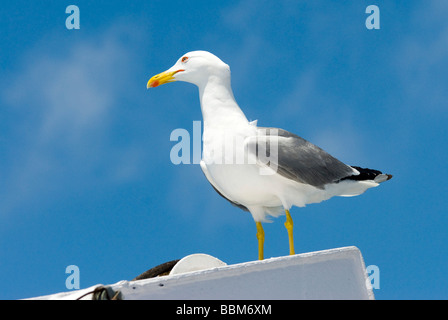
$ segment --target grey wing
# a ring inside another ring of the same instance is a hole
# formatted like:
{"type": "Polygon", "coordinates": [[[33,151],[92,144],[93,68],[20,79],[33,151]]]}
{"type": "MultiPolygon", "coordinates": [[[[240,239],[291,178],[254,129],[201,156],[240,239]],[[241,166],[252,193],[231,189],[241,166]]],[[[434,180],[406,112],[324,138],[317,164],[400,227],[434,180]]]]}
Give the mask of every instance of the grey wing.
{"type": "Polygon", "coordinates": [[[250,142],[256,144],[257,159],[261,153],[266,156],[265,160],[270,160],[269,166],[278,172],[277,173],[289,179],[302,183],[308,184],[323,189],[325,184],[336,182],[346,177],[359,174],[356,170],[333,157],[325,151],[304,139],[283,129],[258,127],[258,137],[250,142]],[[275,156],[275,146],[277,144],[277,153],[275,156]]]}

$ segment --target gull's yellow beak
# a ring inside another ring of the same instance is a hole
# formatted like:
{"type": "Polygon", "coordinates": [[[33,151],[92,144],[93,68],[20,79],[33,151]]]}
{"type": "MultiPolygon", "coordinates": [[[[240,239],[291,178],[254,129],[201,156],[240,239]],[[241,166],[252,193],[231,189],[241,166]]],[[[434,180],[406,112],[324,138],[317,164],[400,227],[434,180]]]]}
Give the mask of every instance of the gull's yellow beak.
{"type": "Polygon", "coordinates": [[[171,71],[166,71],[161,73],[154,76],[148,81],[147,86],[148,89],[154,87],[156,87],[163,84],[175,81],[174,76],[176,73],[184,71],[183,69],[179,69],[181,70],[171,71]]]}

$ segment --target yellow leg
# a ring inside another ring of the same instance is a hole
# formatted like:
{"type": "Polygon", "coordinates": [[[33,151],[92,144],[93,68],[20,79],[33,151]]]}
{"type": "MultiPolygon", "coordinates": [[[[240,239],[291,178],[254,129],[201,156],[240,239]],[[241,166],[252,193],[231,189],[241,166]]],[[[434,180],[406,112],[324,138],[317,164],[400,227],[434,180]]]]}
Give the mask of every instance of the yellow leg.
{"type": "Polygon", "coordinates": [[[286,214],[286,219],[285,226],[288,232],[289,243],[290,255],[294,255],[295,253],[294,249],[293,230],[293,221],[291,216],[289,212],[289,210],[285,210],[286,214]]]}
{"type": "Polygon", "coordinates": [[[257,232],[256,237],[257,235],[258,243],[258,254],[259,260],[263,260],[264,258],[264,231],[261,222],[256,222],[257,232]]]}

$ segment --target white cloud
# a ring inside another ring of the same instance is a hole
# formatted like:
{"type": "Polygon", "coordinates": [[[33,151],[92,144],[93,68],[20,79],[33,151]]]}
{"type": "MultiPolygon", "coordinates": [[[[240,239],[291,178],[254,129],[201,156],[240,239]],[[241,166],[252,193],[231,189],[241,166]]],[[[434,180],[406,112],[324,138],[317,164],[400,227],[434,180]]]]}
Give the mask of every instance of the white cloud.
{"type": "Polygon", "coordinates": [[[72,143],[100,127],[104,126],[108,120],[107,116],[114,104],[118,87],[114,86],[113,81],[116,75],[117,66],[127,63],[126,54],[118,43],[113,43],[113,34],[106,34],[103,38],[80,42],[74,44],[67,42],[63,44],[68,49],[66,54],[48,54],[46,50],[35,49],[29,53],[20,73],[11,79],[11,84],[4,92],[6,101],[13,107],[26,111],[26,109],[38,109],[41,117],[35,124],[35,136],[42,144],[62,135],[72,143]]]}
{"type": "Polygon", "coordinates": [[[38,199],[50,199],[58,194],[64,193],[60,186],[64,186],[68,189],[78,182],[69,180],[83,179],[79,176],[86,175],[86,182],[81,182],[81,188],[95,188],[95,180],[106,176],[119,181],[129,179],[138,175],[130,166],[143,162],[143,155],[131,146],[114,146],[111,140],[114,113],[117,109],[119,98],[129,89],[124,82],[136,68],[131,47],[121,42],[123,33],[130,32],[129,27],[115,28],[102,33],[94,34],[72,42],[55,38],[53,42],[42,43],[25,54],[18,72],[11,76],[9,80],[10,85],[2,89],[2,102],[6,111],[14,115],[14,125],[8,133],[8,139],[22,142],[9,144],[7,150],[3,150],[8,166],[2,168],[2,184],[0,191],[2,201],[0,212],[6,212],[14,209],[17,205],[38,199]],[[110,155],[118,155],[113,160],[110,155]]]}

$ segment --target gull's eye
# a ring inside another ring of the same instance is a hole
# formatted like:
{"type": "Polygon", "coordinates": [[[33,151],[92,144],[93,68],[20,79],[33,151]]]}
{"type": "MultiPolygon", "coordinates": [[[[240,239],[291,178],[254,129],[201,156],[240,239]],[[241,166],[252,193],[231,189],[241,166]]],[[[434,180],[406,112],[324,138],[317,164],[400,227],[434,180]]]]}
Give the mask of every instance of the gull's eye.
{"type": "Polygon", "coordinates": [[[185,63],[186,62],[187,62],[189,58],[187,56],[183,56],[185,57],[182,57],[181,62],[185,63]]]}

